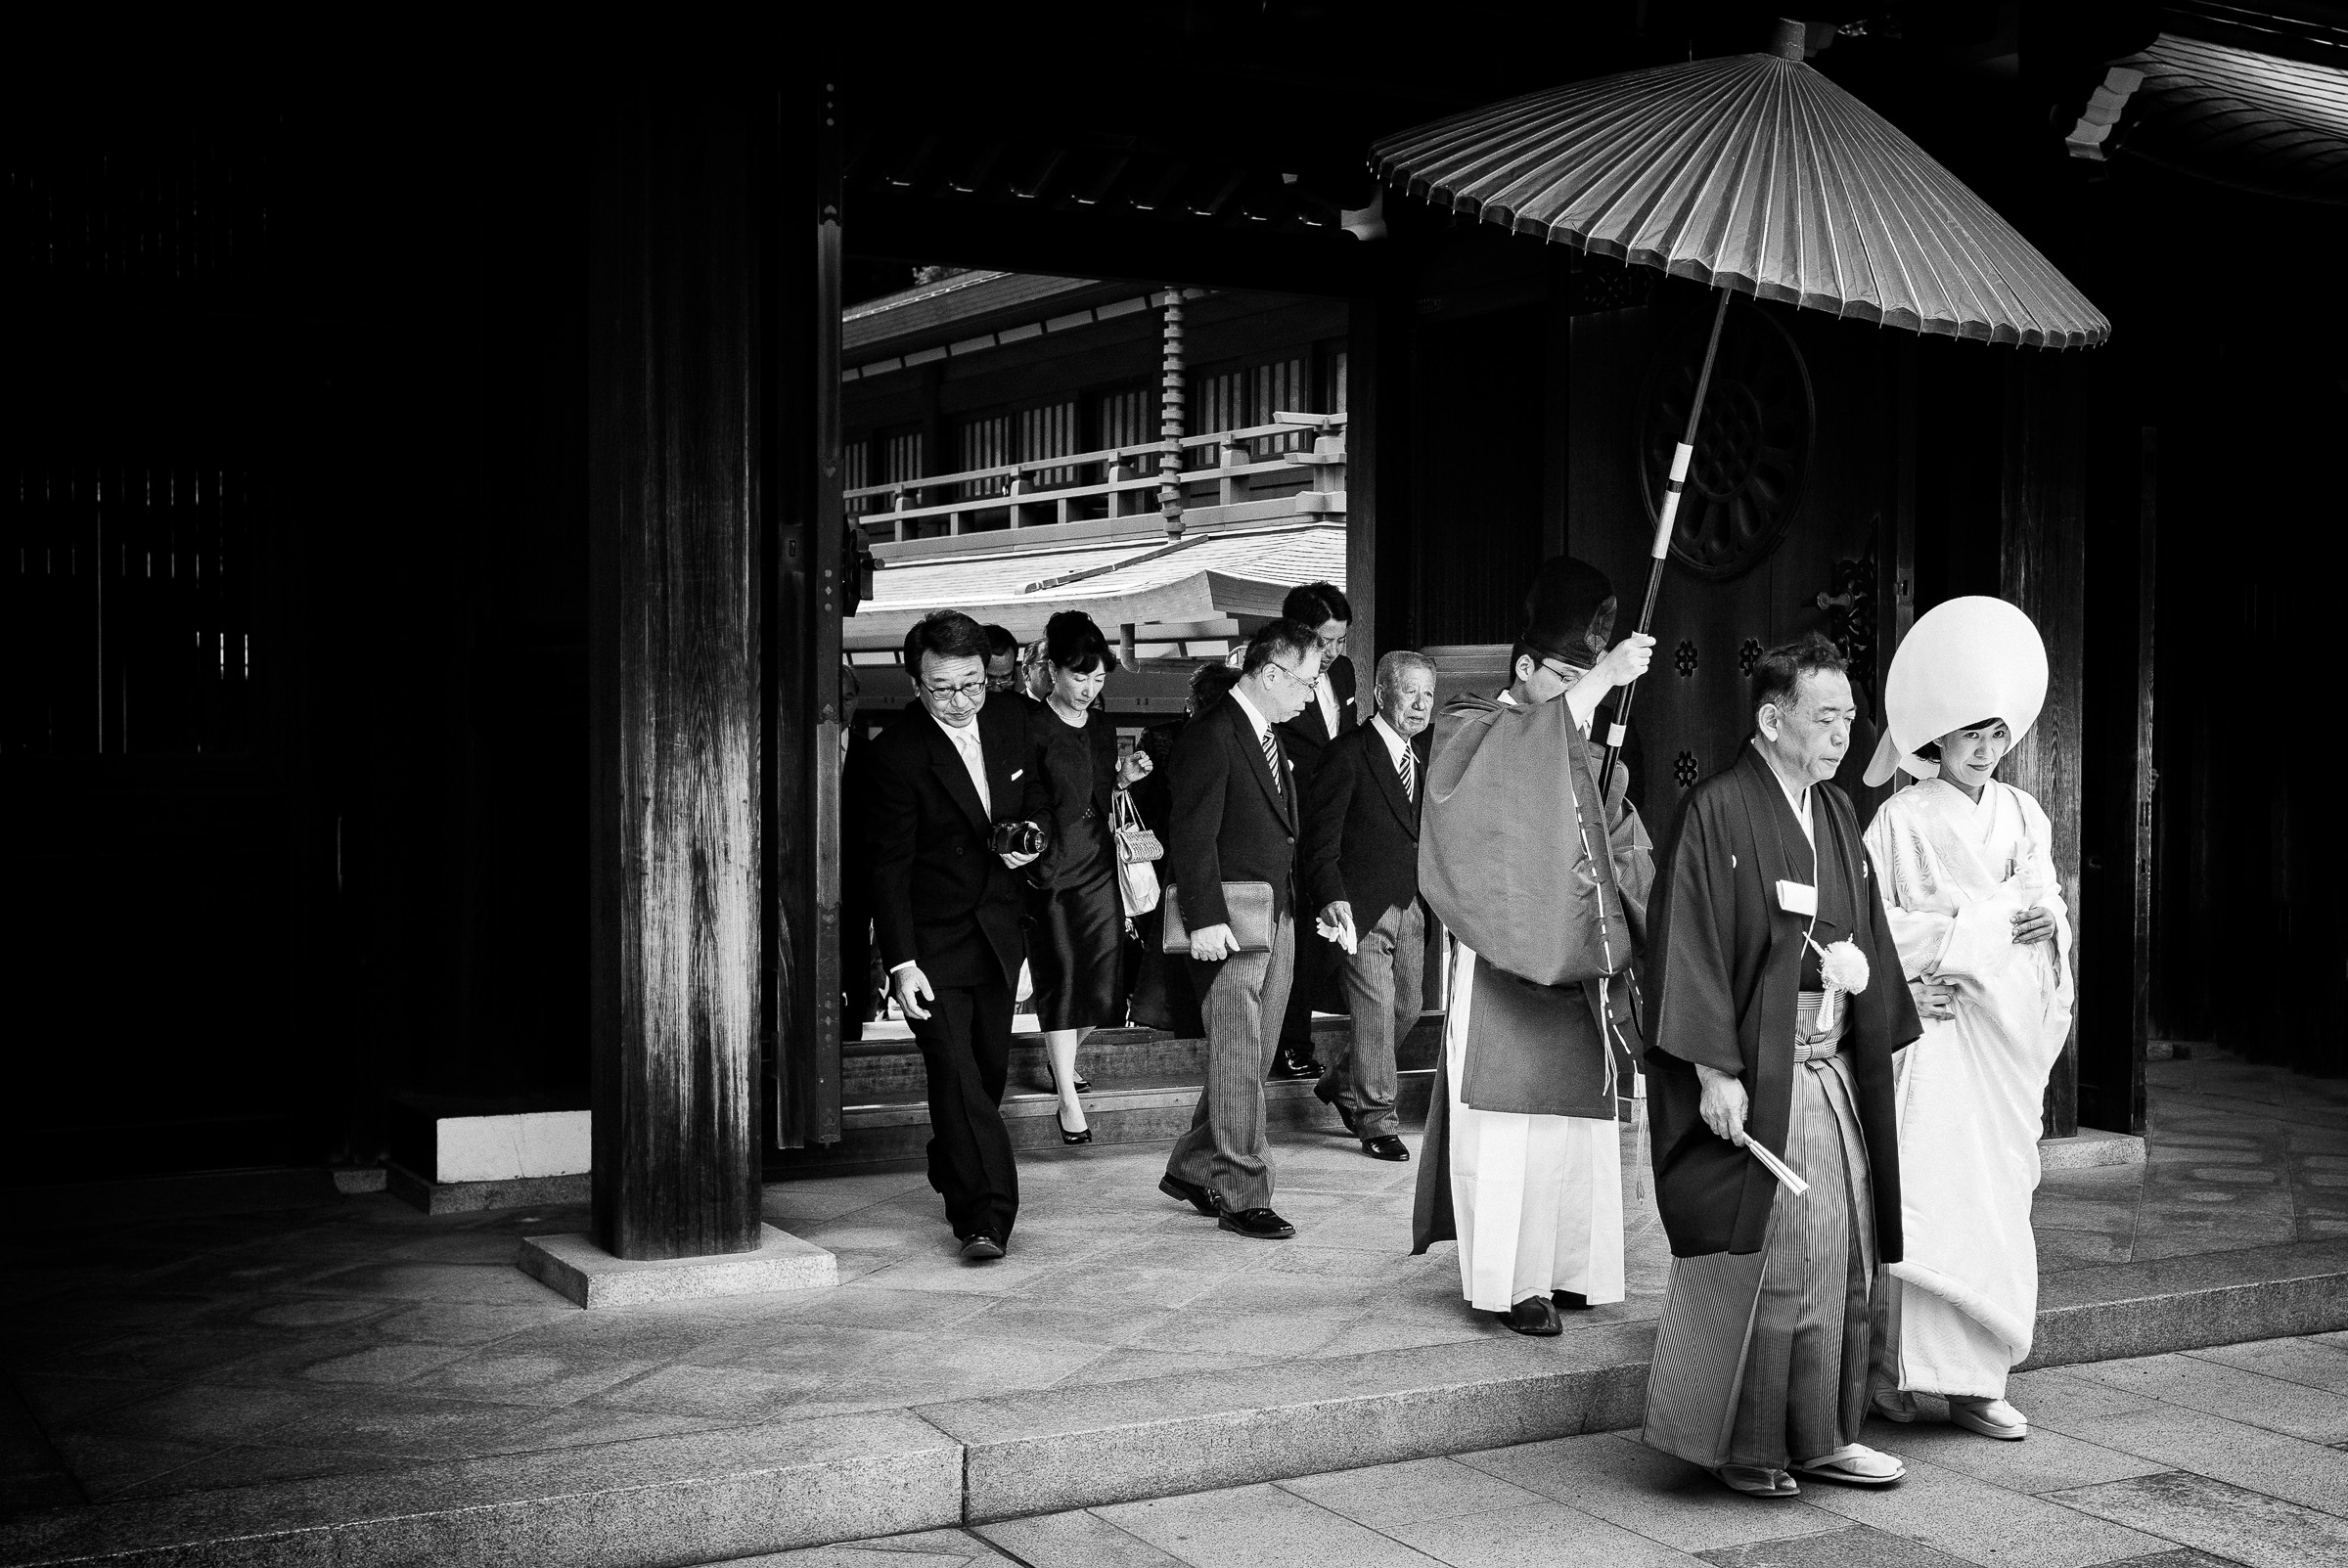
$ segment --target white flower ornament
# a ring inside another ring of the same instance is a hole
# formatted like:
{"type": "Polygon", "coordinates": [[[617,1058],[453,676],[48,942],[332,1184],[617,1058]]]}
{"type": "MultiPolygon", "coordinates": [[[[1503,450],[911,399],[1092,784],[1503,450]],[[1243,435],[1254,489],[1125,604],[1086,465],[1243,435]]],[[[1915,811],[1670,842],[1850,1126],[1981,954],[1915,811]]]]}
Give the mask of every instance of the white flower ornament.
{"type": "Polygon", "coordinates": [[[1817,1029],[1822,1032],[1831,1028],[1839,1011],[1840,997],[1863,993],[1870,983],[1871,971],[1866,954],[1848,937],[1822,948],[1814,937],[1805,937],[1820,959],[1822,978],[1825,989],[1816,1024],[1817,1029]]]}

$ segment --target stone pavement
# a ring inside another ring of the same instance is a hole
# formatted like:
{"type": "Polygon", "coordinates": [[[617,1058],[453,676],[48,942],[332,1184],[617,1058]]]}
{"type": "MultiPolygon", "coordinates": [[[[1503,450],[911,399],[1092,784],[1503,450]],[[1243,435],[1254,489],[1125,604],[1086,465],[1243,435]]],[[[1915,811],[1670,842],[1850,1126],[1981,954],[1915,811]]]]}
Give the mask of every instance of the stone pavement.
{"type": "Polygon", "coordinates": [[[2017,1374],[2011,1396],[2035,1420],[2033,1436],[2019,1444],[1993,1442],[1946,1424],[1870,1424],[1868,1440],[1904,1457],[1910,1477],[1883,1491],[1808,1483],[1799,1501],[1766,1503],[1732,1496],[1695,1467],[1644,1448],[1630,1432],[1599,1434],[875,1541],[737,1559],[731,1568],[927,1568],[1004,1563],[1035,1568],[1513,1568],[1527,1564],[1614,1568],[2086,1568],[2090,1565],[2175,1568],[2233,1562],[2256,1568],[2340,1568],[2348,1546],[2348,1332],[2017,1374]]]}
{"type": "MultiPolygon", "coordinates": [[[[1459,1302],[1453,1249],[1407,1254],[1412,1167],[1367,1161],[1349,1139],[1283,1132],[1279,1205],[1301,1229],[1283,1244],[1233,1237],[1154,1191],[1163,1146],[1110,1145],[1021,1158],[1026,1202],[1009,1259],[963,1266],[918,1172],[880,1171],[770,1185],[767,1219],[836,1251],[843,1284],[828,1291],[582,1313],[512,1267],[519,1234],[584,1227],[578,1208],[425,1216],[381,1193],[273,1210],[37,1228],[33,1210],[1,1242],[0,1564],[253,1531],[417,1517],[467,1499],[513,1511],[529,1531],[610,1529],[579,1497],[651,1479],[700,1496],[700,1558],[599,1546],[596,1561],[688,1561],[948,1523],[1139,1501],[1179,1492],[1601,1430],[1633,1421],[1665,1259],[1643,1186],[1633,1191],[1629,1301],[1578,1315],[1563,1340],[1523,1341],[1459,1302]],[[788,1484],[795,1513],[777,1535],[775,1488],[788,1484]],[[704,1483],[741,1481],[728,1515],[704,1483]],[[848,1476],[888,1477],[860,1494],[848,1476]]],[[[2039,1198],[2042,1360],[2064,1363],[2348,1326],[2348,1089],[2222,1059],[2155,1063],[2148,1164],[2050,1173],[2039,1198]]]]}

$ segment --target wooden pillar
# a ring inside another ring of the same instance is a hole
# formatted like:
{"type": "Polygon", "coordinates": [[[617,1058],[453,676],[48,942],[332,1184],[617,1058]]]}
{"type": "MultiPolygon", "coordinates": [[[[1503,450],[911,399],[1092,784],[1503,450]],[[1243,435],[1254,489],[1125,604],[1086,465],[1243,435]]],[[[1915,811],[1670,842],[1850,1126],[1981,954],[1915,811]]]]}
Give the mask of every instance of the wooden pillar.
{"type": "Polygon", "coordinates": [[[1347,593],[1355,611],[1350,638],[1358,668],[1369,673],[1381,653],[1417,644],[1411,617],[1408,552],[1411,354],[1414,309],[1408,295],[1392,293],[1350,301],[1348,321],[1348,414],[1346,431],[1347,593]]]}
{"type": "MultiPolygon", "coordinates": [[[[2083,665],[2086,643],[2085,579],[2087,541],[2079,356],[2033,350],[2009,350],[2005,368],[2000,538],[2001,595],[2029,613],[2045,641],[2051,668],[2047,700],[2038,721],[2002,771],[2002,778],[2038,798],[2050,818],[2053,856],[2076,931],[2103,914],[2086,906],[2081,872],[2083,732],[2083,665]]],[[[2050,1077],[2044,1112],[2048,1136],[2070,1137],[2078,1128],[2078,1027],[2075,1019],[2072,1036],[2050,1077]]]]}
{"type": "Polygon", "coordinates": [[[760,1227],[753,1085],[759,1002],[759,506],[764,336],[759,220],[760,117],[749,103],[707,92],[689,99],[648,95],[599,113],[590,234],[590,874],[594,1239],[614,1256],[643,1261],[754,1249],[760,1227]]]}

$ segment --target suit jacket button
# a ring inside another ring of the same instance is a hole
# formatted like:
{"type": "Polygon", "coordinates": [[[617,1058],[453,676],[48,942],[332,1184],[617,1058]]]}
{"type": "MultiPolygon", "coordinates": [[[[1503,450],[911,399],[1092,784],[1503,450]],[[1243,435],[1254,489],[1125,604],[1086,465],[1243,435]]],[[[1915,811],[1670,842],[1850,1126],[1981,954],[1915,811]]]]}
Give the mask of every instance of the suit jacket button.
{"type": "Polygon", "coordinates": [[[1289,836],[1286,839],[1287,843],[1292,846],[1295,842],[1294,836],[1289,836]]]}

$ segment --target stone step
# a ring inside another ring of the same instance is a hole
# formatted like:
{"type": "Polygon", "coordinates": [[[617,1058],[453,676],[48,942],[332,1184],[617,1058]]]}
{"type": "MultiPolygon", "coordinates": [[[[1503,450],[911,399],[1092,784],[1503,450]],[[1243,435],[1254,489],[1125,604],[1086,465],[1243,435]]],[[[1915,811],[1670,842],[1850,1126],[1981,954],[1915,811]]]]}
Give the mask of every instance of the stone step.
{"type": "MultiPolygon", "coordinates": [[[[1170,1141],[1188,1129],[1204,1080],[1206,1041],[1153,1030],[1100,1030],[1086,1042],[1079,1058],[1092,1086],[1082,1098],[1097,1144],[1170,1141]]],[[[910,1039],[871,1039],[843,1048],[842,1139],[835,1144],[769,1154],[765,1167],[768,1179],[924,1159],[929,1133],[925,1078],[918,1050],[910,1039]]],[[[1003,1111],[1016,1150],[1059,1148],[1061,1141],[1040,1035],[1016,1037],[1003,1111]]],[[[1397,1108],[1406,1122],[1424,1118],[1441,1035],[1441,1014],[1429,1014],[1405,1038],[1397,1052],[1400,1079],[1397,1108]]],[[[1311,1080],[1267,1082],[1267,1117],[1274,1126],[1347,1136],[1334,1111],[1315,1098],[1311,1080]]],[[[1349,1018],[1323,1015],[1315,1020],[1316,1049],[1325,1060],[1334,1060],[1350,1034],[1349,1018]]]]}
{"type": "MultiPolygon", "coordinates": [[[[828,1148],[790,1150],[768,1156],[767,1175],[770,1180],[850,1166],[923,1160],[930,1132],[927,1105],[918,1091],[905,1098],[845,1107],[842,1142],[828,1148]]],[[[1119,1080],[1096,1079],[1083,1099],[1096,1143],[1169,1142],[1188,1129],[1202,1086],[1195,1076],[1163,1073],[1119,1080]]],[[[1334,1110],[1317,1098],[1310,1081],[1275,1081],[1265,1085],[1267,1119],[1273,1127],[1313,1130],[1340,1139],[1348,1136],[1334,1110]]],[[[1002,1108],[1016,1150],[1036,1150],[1061,1147],[1057,1098],[1043,1092],[1008,1092],[1002,1108]]],[[[1431,1068],[1401,1072],[1396,1105],[1403,1120],[1414,1125],[1424,1118],[1434,1077],[1431,1068]]]]}
{"type": "MultiPolygon", "coordinates": [[[[1094,1084],[1154,1076],[1203,1083],[1207,1041],[1146,1028],[1098,1029],[1079,1047],[1079,1071],[1094,1084]]],[[[919,1096],[926,1086],[920,1051],[900,1023],[867,1024],[868,1038],[842,1045],[842,1100],[850,1106],[919,1096]]],[[[1050,1068],[1040,1033],[1028,1031],[1014,1037],[1009,1077],[1015,1091],[1050,1092],[1050,1068]]],[[[1440,1013],[1427,1015],[1404,1040],[1397,1053],[1399,1067],[1432,1068],[1440,1041],[1440,1013]]],[[[1349,1018],[1322,1014],[1315,1019],[1316,1053],[1325,1060],[1333,1059],[1351,1034],[1349,1018]]]]}
{"type": "MultiPolygon", "coordinates": [[[[0,1522],[0,1565],[97,1563],[209,1568],[304,1568],[355,1562],[428,1562],[452,1568],[525,1560],[606,1567],[699,1562],[1287,1478],[1636,1425],[1642,1414],[1652,1324],[1590,1321],[1554,1340],[1483,1340],[948,1402],[897,1411],[825,1416],[365,1473],[20,1514],[0,1522]]],[[[2033,1367],[2348,1328],[2348,1241],[2325,1241],[2069,1271],[2044,1278],[2033,1367]]]]}

